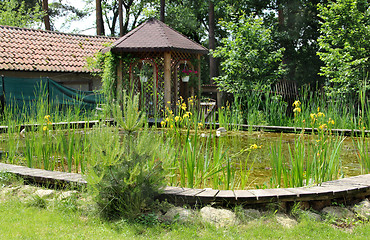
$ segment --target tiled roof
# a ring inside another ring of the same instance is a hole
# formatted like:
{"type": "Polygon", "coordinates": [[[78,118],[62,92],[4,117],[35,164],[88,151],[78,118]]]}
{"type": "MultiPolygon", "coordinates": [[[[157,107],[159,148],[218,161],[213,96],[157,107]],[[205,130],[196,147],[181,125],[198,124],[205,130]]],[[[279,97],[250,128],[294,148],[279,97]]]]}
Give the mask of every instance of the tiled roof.
{"type": "Polygon", "coordinates": [[[40,71],[55,72],[70,72],[87,73],[91,71],[85,68],[86,63],[86,57],[90,57],[103,48],[105,43],[113,43],[118,38],[114,38],[99,36],[90,36],[70,34],[60,33],[56,32],[21,28],[4,26],[0,26],[0,70],[40,71]]]}
{"type": "Polygon", "coordinates": [[[183,52],[204,54],[208,53],[208,49],[197,43],[189,39],[180,33],[174,30],[162,22],[156,19],[150,19],[125,35],[119,39],[110,47],[103,50],[103,52],[111,50],[114,52],[153,52],[176,51],[183,52]]]}

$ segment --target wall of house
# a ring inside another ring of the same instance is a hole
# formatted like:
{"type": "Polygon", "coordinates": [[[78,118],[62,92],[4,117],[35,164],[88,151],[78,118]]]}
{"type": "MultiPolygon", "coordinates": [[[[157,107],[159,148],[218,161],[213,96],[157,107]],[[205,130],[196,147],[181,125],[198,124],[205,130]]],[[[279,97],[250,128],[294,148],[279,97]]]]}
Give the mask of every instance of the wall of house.
{"type": "Polygon", "coordinates": [[[91,74],[83,73],[72,73],[50,72],[43,72],[9,71],[0,71],[0,75],[11,77],[29,78],[33,78],[48,77],[55,81],[72,88],[85,91],[89,91],[96,90],[100,89],[101,85],[101,77],[92,76],[91,74]]]}

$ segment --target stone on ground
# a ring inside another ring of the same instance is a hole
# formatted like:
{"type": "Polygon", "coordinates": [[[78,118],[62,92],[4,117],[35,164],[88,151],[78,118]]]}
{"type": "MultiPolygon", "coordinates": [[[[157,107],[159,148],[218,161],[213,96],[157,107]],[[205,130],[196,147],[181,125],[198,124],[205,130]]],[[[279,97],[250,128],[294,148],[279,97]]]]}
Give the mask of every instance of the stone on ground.
{"type": "Polygon", "coordinates": [[[258,210],[254,209],[244,209],[243,212],[243,220],[250,221],[252,221],[258,219],[262,217],[262,215],[258,210]]]}
{"type": "Polygon", "coordinates": [[[315,213],[311,211],[302,211],[301,216],[302,216],[309,220],[314,221],[321,221],[322,219],[320,214],[315,213]]]}
{"type": "Polygon", "coordinates": [[[39,189],[33,194],[37,195],[42,198],[49,198],[53,196],[55,192],[54,190],[46,189],[39,189]]]}
{"type": "Polygon", "coordinates": [[[290,228],[296,226],[298,222],[296,220],[289,216],[285,214],[278,213],[277,215],[276,213],[276,218],[277,222],[283,226],[283,227],[290,228]]]}
{"type": "Polygon", "coordinates": [[[222,227],[237,224],[237,219],[236,215],[232,211],[224,209],[218,209],[211,207],[204,207],[200,210],[200,214],[203,220],[212,224],[214,224],[218,227],[222,227]]]}
{"type": "Polygon", "coordinates": [[[330,216],[341,219],[352,218],[354,217],[354,213],[348,209],[344,207],[334,206],[329,206],[331,207],[326,207],[321,211],[324,213],[330,216]]]}
{"type": "Polygon", "coordinates": [[[354,211],[359,218],[366,220],[366,219],[370,219],[370,201],[367,199],[354,206],[352,210],[354,211]]]}
{"type": "Polygon", "coordinates": [[[69,191],[65,191],[60,193],[58,197],[58,200],[64,200],[73,196],[74,195],[75,195],[79,192],[75,190],[71,190],[69,191]]]}
{"type": "Polygon", "coordinates": [[[169,221],[171,222],[175,221],[182,222],[186,222],[191,220],[194,216],[194,214],[192,210],[183,208],[181,207],[173,207],[169,209],[163,217],[162,215],[163,220],[169,221]]]}

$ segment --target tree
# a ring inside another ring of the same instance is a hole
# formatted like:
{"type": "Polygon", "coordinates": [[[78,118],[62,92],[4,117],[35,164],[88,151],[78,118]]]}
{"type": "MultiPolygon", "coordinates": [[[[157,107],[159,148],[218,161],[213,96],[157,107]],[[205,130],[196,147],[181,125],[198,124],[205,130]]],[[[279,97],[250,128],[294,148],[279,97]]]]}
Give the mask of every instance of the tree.
{"type": "Polygon", "coordinates": [[[11,0],[7,1],[0,1],[0,25],[14,26],[19,27],[30,27],[41,22],[41,18],[43,15],[39,5],[29,8],[27,8],[25,2],[20,2],[16,0],[11,0]]]}
{"type": "Polygon", "coordinates": [[[165,0],[160,0],[160,21],[165,22],[165,0]]]}
{"type": "MultiPolygon", "coordinates": [[[[210,0],[209,1],[209,49],[211,50],[215,50],[216,41],[215,36],[215,18],[214,3],[210,0]]],[[[212,56],[211,55],[209,61],[210,75],[211,83],[213,82],[212,78],[217,77],[217,63],[216,59],[212,56]]]]}
{"type": "Polygon", "coordinates": [[[322,34],[319,39],[319,43],[321,50],[317,53],[325,64],[321,69],[321,74],[327,78],[328,82],[327,89],[329,94],[337,94],[356,93],[361,87],[361,83],[369,76],[370,66],[370,9],[369,2],[365,0],[339,0],[335,1],[330,1],[328,5],[319,5],[320,15],[323,21],[320,30],[322,34]]]}
{"type": "MultiPolygon", "coordinates": [[[[245,1],[223,0],[210,0],[206,1],[190,0],[171,0],[166,6],[166,23],[175,29],[193,40],[206,46],[210,49],[213,49],[219,45],[220,39],[228,37],[228,33],[220,26],[219,22],[220,18],[226,21],[236,21],[241,12],[245,12],[246,14],[253,13],[257,16],[264,16],[264,11],[263,10],[267,8],[269,1],[265,1],[249,0],[245,1]]],[[[209,69],[209,75],[202,74],[203,82],[208,83],[211,78],[219,75],[219,59],[216,59],[212,56],[206,56],[207,60],[209,59],[209,64],[205,65],[202,65],[202,71],[206,73],[209,69]]]]}
{"type": "Polygon", "coordinates": [[[49,7],[48,0],[42,0],[42,7],[44,14],[43,18],[44,20],[45,30],[51,30],[49,14],[48,5],[49,7]]]}
{"type": "Polygon", "coordinates": [[[235,94],[241,97],[245,96],[258,83],[265,85],[269,85],[278,79],[282,73],[281,66],[281,61],[283,54],[283,48],[276,48],[272,38],[271,30],[266,28],[261,18],[257,18],[253,15],[248,17],[245,14],[237,17],[237,21],[222,22],[222,25],[228,33],[228,37],[223,38],[221,42],[222,46],[217,47],[213,55],[222,59],[221,63],[222,75],[215,79],[221,90],[235,94]]]}
{"type": "Polygon", "coordinates": [[[119,24],[120,34],[119,36],[123,36],[124,34],[123,16],[123,9],[122,4],[123,6],[123,0],[119,0],[118,7],[119,20],[119,24]]]}
{"type": "Polygon", "coordinates": [[[320,86],[324,83],[324,79],[318,75],[318,74],[323,63],[319,58],[316,53],[319,49],[317,39],[319,36],[319,20],[317,6],[320,3],[325,4],[326,0],[278,0],[269,7],[276,13],[278,13],[278,19],[273,19],[278,25],[273,34],[275,40],[279,45],[281,47],[285,48],[284,57],[283,59],[287,73],[285,79],[289,81],[295,82],[299,85],[307,84],[316,85],[318,82],[320,86]]]}
{"type": "Polygon", "coordinates": [[[104,25],[103,16],[102,4],[102,0],[97,0],[95,1],[96,5],[96,19],[97,35],[105,35],[104,25]]]}
{"type": "MultiPolygon", "coordinates": [[[[109,35],[114,36],[116,35],[117,29],[119,28],[119,35],[124,35],[132,29],[136,27],[145,19],[141,19],[144,10],[148,7],[152,6],[157,0],[140,0],[142,1],[134,0],[95,0],[96,6],[99,13],[99,19],[100,19],[100,10],[97,1],[101,2],[100,3],[102,20],[99,20],[100,24],[99,26],[103,25],[108,26],[110,33],[109,35]],[[118,28],[117,27],[118,23],[118,28]]],[[[88,5],[92,3],[91,0],[87,0],[88,5]]]]}

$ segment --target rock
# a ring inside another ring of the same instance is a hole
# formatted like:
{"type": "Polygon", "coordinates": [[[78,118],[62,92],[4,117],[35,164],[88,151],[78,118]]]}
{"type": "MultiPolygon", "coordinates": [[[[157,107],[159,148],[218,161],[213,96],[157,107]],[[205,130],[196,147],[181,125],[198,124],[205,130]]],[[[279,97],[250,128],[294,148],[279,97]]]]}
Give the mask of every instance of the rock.
{"type": "Polygon", "coordinates": [[[73,190],[69,191],[61,192],[58,197],[58,200],[64,200],[73,196],[74,195],[75,195],[79,192],[75,190],[73,190]]]}
{"type": "Polygon", "coordinates": [[[216,137],[220,137],[221,135],[221,133],[225,133],[227,130],[223,127],[221,127],[217,129],[215,133],[216,133],[216,137]]]}
{"type": "Polygon", "coordinates": [[[248,221],[250,221],[258,219],[262,217],[262,215],[258,210],[254,209],[244,209],[243,212],[243,220],[248,221]]]}
{"type": "Polygon", "coordinates": [[[17,196],[20,198],[26,198],[37,190],[38,188],[33,186],[27,185],[23,185],[25,186],[21,186],[18,190],[17,196]]]}
{"type": "Polygon", "coordinates": [[[5,200],[8,196],[9,198],[9,195],[13,195],[14,189],[11,187],[3,187],[0,192],[0,198],[1,200],[5,200]]]}
{"type": "Polygon", "coordinates": [[[216,131],[219,131],[221,133],[228,131],[223,127],[218,128],[216,131]]]}
{"type": "Polygon", "coordinates": [[[211,207],[204,207],[200,210],[200,214],[203,220],[210,223],[214,224],[218,227],[223,227],[225,226],[237,224],[237,219],[235,213],[229,210],[223,209],[218,209],[211,207]]]}
{"type": "Polygon", "coordinates": [[[321,221],[322,219],[320,214],[315,213],[311,211],[303,211],[299,214],[301,215],[299,216],[307,219],[311,221],[321,221]]]}
{"type": "Polygon", "coordinates": [[[365,220],[370,219],[370,201],[367,199],[355,205],[352,209],[356,214],[358,217],[365,220]]]}
{"type": "Polygon", "coordinates": [[[321,211],[324,213],[333,217],[338,218],[344,218],[342,219],[348,218],[352,218],[354,217],[354,213],[348,209],[344,207],[334,206],[329,206],[331,207],[326,207],[321,211]]]}
{"type": "Polygon", "coordinates": [[[53,196],[55,192],[54,190],[46,189],[40,189],[36,191],[35,192],[34,194],[39,196],[41,198],[49,198],[53,196]]]}
{"type": "Polygon", "coordinates": [[[180,223],[186,222],[190,220],[194,217],[194,214],[192,210],[183,208],[181,207],[173,207],[169,209],[163,217],[162,215],[163,220],[172,222],[175,221],[182,222],[180,223]]]}
{"type": "Polygon", "coordinates": [[[276,219],[278,223],[287,228],[290,228],[296,225],[297,225],[298,222],[296,220],[285,214],[281,214],[280,213],[276,214],[276,219]]]}

